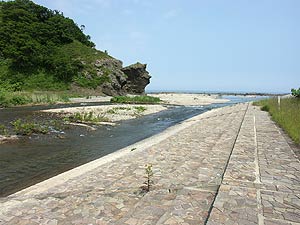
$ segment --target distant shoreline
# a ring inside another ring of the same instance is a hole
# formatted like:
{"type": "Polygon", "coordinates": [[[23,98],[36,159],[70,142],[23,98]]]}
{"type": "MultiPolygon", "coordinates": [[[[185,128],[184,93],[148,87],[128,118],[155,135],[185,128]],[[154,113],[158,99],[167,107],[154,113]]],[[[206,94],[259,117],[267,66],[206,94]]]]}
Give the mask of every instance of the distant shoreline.
{"type": "Polygon", "coordinates": [[[180,91],[172,90],[168,91],[158,90],[150,90],[145,92],[147,93],[145,94],[195,94],[214,95],[225,95],[244,96],[281,96],[288,95],[291,93],[277,93],[251,92],[227,92],[209,91],[180,91]]]}

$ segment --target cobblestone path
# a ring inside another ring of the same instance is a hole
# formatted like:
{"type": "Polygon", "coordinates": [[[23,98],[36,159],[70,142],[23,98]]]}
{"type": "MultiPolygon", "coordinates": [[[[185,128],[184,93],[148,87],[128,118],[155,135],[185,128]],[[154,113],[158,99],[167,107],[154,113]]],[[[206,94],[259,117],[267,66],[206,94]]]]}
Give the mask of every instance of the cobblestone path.
{"type": "Polygon", "coordinates": [[[8,197],[0,199],[0,224],[10,224],[14,225],[27,224],[126,224],[267,224],[300,224],[300,163],[279,131],[267,114],[250,105],[241,104],[211,111],[195,117],[178,125],[159,135],[82,166],[24,190],[8,197]],[[145,164],[153,164],[153,186],[148,193],[141,192],[141,187],[145,181],[145,164]]]}

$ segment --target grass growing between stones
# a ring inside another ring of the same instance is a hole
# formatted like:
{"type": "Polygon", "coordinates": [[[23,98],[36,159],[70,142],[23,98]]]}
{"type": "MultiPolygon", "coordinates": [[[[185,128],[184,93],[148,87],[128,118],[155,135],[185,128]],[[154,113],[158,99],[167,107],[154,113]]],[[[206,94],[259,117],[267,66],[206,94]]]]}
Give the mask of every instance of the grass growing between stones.
{"type": "Polygon", "coordinates": [[[128,96],[116,96],[111,99],[112,104],[113,103],[123,103],[136,104],[140,103],[147,104],[159,103],[161,102],[160,98],[148,96],[132,96],[134,97],[128,96]]]}
{"type": "Polygon", "coordinates": [[[275,122],[279,124],[279,126],[283,128],[292,139],[298,144],[300,143],[300,99],[298,98],[285,98],[281,99],[280,103],[280,107],[277,98],[271,98],[269,99],[263,100],[256,102],[254,102],[254,105],[260,106],[263,111],[268,111],[275,122]]]}

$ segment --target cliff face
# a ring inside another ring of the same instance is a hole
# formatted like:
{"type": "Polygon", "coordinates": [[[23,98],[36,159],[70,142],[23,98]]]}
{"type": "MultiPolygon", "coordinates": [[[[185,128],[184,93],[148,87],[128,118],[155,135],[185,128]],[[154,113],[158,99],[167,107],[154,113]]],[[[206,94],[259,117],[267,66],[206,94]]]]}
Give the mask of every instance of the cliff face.
{"type": "Polygon", "coordinates": [[[137,63],[123,68],[122,61],[112,58],[105,59],[97,60],[94,65],[96,69],[98,77],[106,76],[108,77],[108,81],[100,85],[98,90],[104,94],[112,96],[130,94],[145,94],[145,88],[150,82],[151,77],[146,69],[146,64],[137,63]]]}
{"type": "Polygon", "coordinates": [[[127,81],[124,86],[123,88],[127,93],[134,94],[144,94],[145,92],[145,87],[150,83],[150,79],[151,77],[146,69],[146,64],[137,63],[132,65],[131,65],[122,69],[122,71],[127,77],[127,81]]]}

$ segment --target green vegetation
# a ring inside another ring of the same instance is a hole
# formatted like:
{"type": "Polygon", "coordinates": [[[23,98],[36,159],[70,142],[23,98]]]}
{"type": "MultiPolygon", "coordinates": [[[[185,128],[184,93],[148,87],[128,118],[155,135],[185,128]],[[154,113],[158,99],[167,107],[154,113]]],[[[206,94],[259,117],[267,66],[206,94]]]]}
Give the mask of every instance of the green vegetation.
{"type": "Polygon", "coordinates": [[[119,110],[124,110],[129,111],[132,109],[129,107],[115,107],[113,108],[108,110],[106,113],[111,114],[117,114],[119,110]]]}
{"type": "Polygon", "coordinates": [[[37,123],[29,122],[24,122],[20,119],[18,119],[10,123],[12,124],[17,135],[30,135],[34,133],[46,134],[49,132],[49,128],[48,127],[37,123]]]}
{"type": "Polygon", "coordinates": [[[145,174],[146,181],[144,182],[144,186],[141,187],[143,192],[149,192],[152,185],[153,185],[153,181],[152,179],[153,175],[152,164],[148,164],[146,165],[145,166],[145,172],[146,176],[145,174]]]}
{"type": "Polygon", "coordinates": [[[103,115],[99,115],[101,114],[95,115],[92,111],[90,112],[84,112],[82,113],[78,112],[71,115],[65,117],[64,120],[68,122],[85,123],[94,123],[105,122],[109,122],[109,120],[103,115]]]}
{"type": "Polygon", "coordinates": [[[269,98],[271,99],[262,100],[258,102],[255,102],[254,105],[260,106],[262,110],[267,111],[269,112],[273,120],[281,126],[295,142],[299,144],[300,142],[300,99],[298,98],[282,98],[280,102],[280,107],[278,104],[278,99],[276,98],[269,98]]]}
{"type": "Polygon", "coordinates": [[[291,92],[294,97],[300,98],[300,88],[296,89],[291,89],[291,92]]]}
{"type": "Polygon", "coordinates": [[[141,103],[146,104],[157,103],[161,102],[160,98],[148,96],[136,96],[132,97],[128,96],[116,96],[109,100],[113,103],[127,103],[132,104],[141,103]]]}
{"type": "Polygon", "coordinates": [[[5,126],[2,124],[0,124],[0,135],[7,136],[9,133],[6,127],[7,126],[5,126]]]}
{"type": "Polygon", "coordinates": [[[134,113],[134,115],[138,116],[147,109],[146,107],[142,106],[134,106],[136,107],[131,108],[133,107],[115,107],[111,109],[107,110],[107,112],[105,113],[112,114],[118,114],[120,110],[121,111],[123,110],[129,111],[133,111],[134,113]]]}
{"type": "Polygon", "coordinates": [[[26,91],[64,91],[70,89],[73,83],[81,87],[94,89],[101,84],[110,81],[108,77],[110,71],[101,68],[103,72],[102,76],[97,76],[97,71],[93,68],[96,60],[104,58],[110,58],[109,55],[94,48],[94,43],[90,41],[90,36],[86,35],[82,32],[84,25],[79,27],[72,19],[64,17],[63,13],[56,10],[51,10],[36,4],[29,0],[16,0],[12,1],[0,1],[0,102],[1,106],[10,105],[26,104],[31,102],[30,98],[21,98],[17,97],[13,99],[9,96],[11,92],[26,91]]]}
{"type": "Polygon", "coordinates": [[[137,112],[137,113],[141,113],[145,111],[147,108],[143,106],[137,106],[133,108],[138,111],[137,112]]]}
{"type": "Polygon", "coordinates": [[[0,107],[9,107],[18,105],[31,104],[50,104],[58,102],[68,102],[70,97],[73,97],[78,96],[69,92],[38,92],[29,92],[23,91],[13,92],[2,90],[0,88],[0,107]]]}

